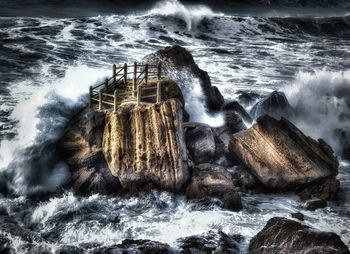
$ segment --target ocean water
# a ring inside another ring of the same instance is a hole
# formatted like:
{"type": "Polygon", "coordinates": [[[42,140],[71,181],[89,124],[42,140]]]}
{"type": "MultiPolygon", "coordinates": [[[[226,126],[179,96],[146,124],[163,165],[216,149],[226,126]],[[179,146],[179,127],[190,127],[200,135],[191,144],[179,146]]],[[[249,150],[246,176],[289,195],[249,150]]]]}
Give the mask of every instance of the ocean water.
{"type": "MultiPolygon", "coordinates": [[[[111,73],[112,64],[130,63],[141,60],[144,56],[168,45],[178,44],[189,50],[200,67],[208,72],[214,85],[220,89],[226,100],[236,99],[243,92],[253,92],[263,96],[274,90],[283,91],[302,117],[294,123],[307,134],[315,138],[323,138],[338,152],[340,141],[334,138],[334,129],[350,130],[350,11],[344,0],[342,6],[326,9],[312,5],[308,7],[276,8],[265,6],[259,8],[229,9],[216,8],[210,5],[186,4],[172,0],[144,5],[139,4],[133,9],[113,7],[95,9],[89,5],[85,8],[67,7],[62,15],[49,13],[43,3],[30,12],[31,1],[19,1],[28,9],[20,11],[20,7],[5,1],[0,15],[0,194],[0,236],[5,236],[17,252],[31,251],[32,246],[42,246],[53,251],[63,245],[82,245],[87,243],[106,246],[120,242],[125,239],[148,239],[168,243],[176,249],[180,238],[216,230],[232,234],[241,234],[245,239],[241,247],[243,254],[251,237],[261,230],[269,218],[276,216],[290,217],[291,212],[302,211],[306,218],[304,223],[320,230],[336,232],[350,248],[350,163],[341,159],[338,178],[343,192],[342,199],[314,212],[305,211],[295,195],[243,195],[244,210],[232,212],[215,207],[201,208],[185,201],[184,197],[162,192],[156,192],[129,199],[96,195],[88,197],[80,197],[66,191],[61,191],[60,187],[69,177],[69,171],[63,163],[57,160],[53,147],[67,121],[75,111],[87,102],[86,94],[89,86],[98,83],[111,73]]],[[[214,125],[222,124],[222,116],[208,116],[202,102],[202,92],[196,79],[188,75],[186,79],[188,86],[196,93],[186,93],[191,119],[214,125]]],[[[245,105],[248,110],[253,105],[245,105]]],[[[280,5],[287,4],[280,0],[280,5]]]]}

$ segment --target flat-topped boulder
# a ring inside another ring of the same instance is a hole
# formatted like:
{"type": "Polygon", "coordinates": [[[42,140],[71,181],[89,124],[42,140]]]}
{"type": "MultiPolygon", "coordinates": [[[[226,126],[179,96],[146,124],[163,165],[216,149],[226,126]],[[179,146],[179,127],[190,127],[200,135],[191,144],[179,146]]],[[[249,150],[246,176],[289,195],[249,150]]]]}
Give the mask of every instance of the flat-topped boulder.
{"type": "Polygon", "coordinates": [[[138,106],[131,104],[121,105],[116,112],[108,112],[106,115],[106,123],[103,135],[103,152],[109,168],[113,175],[118,178],[123,188],[129,189],[139,185],[151,184],[166,190],[179,191],[189,179],[189,172],[187,164],[187,151],[184,139],[182,113],[183,115],[183,105],[176,99],[169,100],[155,104],[142,104],[138,106]]]}
{"type": "Polygon", "coordinates": [[[325,179],[334,178],[337,173],[338,163],[337,159],[334,155],[332,149],[321,139],[317,141],[304,135],[301,131],[290,122],[283,118],[279,121],[269,116],[265,116],[258,118],[257,122],[250,129],[234,134],[230,146],[230,150],[239,161],[250,169],[253,174],[268,188],[281,189],[295,188],[296,186],[305,185],[318,182],[325,179]]]}

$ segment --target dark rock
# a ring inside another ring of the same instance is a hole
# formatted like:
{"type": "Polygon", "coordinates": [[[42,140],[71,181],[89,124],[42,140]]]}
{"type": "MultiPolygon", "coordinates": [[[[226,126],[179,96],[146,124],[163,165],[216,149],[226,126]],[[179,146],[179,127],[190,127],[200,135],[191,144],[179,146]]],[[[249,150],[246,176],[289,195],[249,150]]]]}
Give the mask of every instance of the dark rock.
{"type": "Polygon", "coordinates": [[[145,57],[144,60],[150,63],[157,63],[162,60],[162,67],[163,75],[167,76],[174,80],[178,83],[180,87],[183,92],[192,92],[187,86],[185,81],[184,76],[193,75],[194,78],[198,78],[200,84],[206,97],[206,104],[209,111],[215,112],[221,109],[224,103],[223,97],[220,92],[216,87],[212,87],[209,75],[206,71],[201,70],[195,62],[191,53],[184,48],[178,45],[176,45],[167,47],[145,57]]]}
{"type": "Polygon", "coordinates": [[[310,200],[305,203],[305,209],[308,210],[313,211],[320,208],[323,208],[327,206],[327,202],[326,200],[318,199],[312,199],[314,200],[310,200]]]}
{"type": "Polygon", "coordinates": [[[120,244],[104,247],[100,247],[95,249],[90,253],[97,254],[112,254],[127,253],[158,254],[162,254],[173,253],[173,252],[170,247],[166,244],[161,243],[159,242],[147,240],[132,240],[126,239],[120,244]]]}
{"type": "Polygon", "coordinates": [[[339,236],[334,233],[326,232],[317,232],[316,230],[292,220],[276,217],[269,220],[265,226],[251,241],[249,247],[249,253],[253,254],[282,253],[291,253],[336,254],[346,254],[350,253],[347,247],[341,240],[339,236]]]}
{"type": "Polygon", "coordinates": [[[59,247],[55,250],[55,252],[53,253],[58,254],[84,254],[85,252],[86,251],[82,248],[76,246],[68,245],[64,245],[59,247]]]}
{"type": "Polygon", "coordinates": [[[240,115],[237,113],[233,111],[228,111],[230,112],[225,112],[225,126],[231,135],[232,134],[239,132],[243,130],[246,130],[246,127],[240,115]]]}
{"type": "Polygon", "coordinates": [[[246,192],[249,190],[253,190],[260,187],[261,184],[259,183],[248,169],[242,166],[236,166],[233,175],[233,177],[236,181],[237,179],[237,184],[241,189],[241,191],[246,192]]]}
{"type": "Polygon", "coordinates": [[[244,121],[250,124],[253,121],[251,117],[246,111],[239,103],[239,102],[236,101],[232,101],[224,105],[224,111],[229,112],[233,111],[237,113],[244,121]]]}
{"type": "Polygon", "coordinates": [[[211,127],[207,125],[203,124],[198,124],[196,123],[194,128],[188,128],[185,133],[186,145],[191,157],[195,164],[209,163],[215,160],[216,148],[214,133],[211,127]]]}
{"type": "Polygon", "coordinates": [[[254,93],[256,92],[246,91],[240,91],[239,94],[238,99],[239,103],[240,103],[246,107],[253,105],[259,98],[261,98],[260,94],[254,93]]]}
{"type": "Polygon", "coordinates": [[[295,218],[301,221],[304,221],[304,215],[302,213],[298,212],[294,213],[291,213],[291,217],[294,218],[295,218]]]}
{"type": "Polygon", "coordinates": [[[333,154],[331,148],[322,141],[318,142],[306,136],[290,122],[283,118],[279,121],[266,115],[259,118],[256,123],[250,129],[234,134],[230,146],[231,152],[264,184],[267,188],[285,190],[307,185],[314,184],[326,179],[332,179],[337,175],[338,163],[337,159],[333,154]]]}
{"type": "Polygon", "coordinates": [[[287,118],[294,115],[293,110],[293,109],[290,105],[284,93],[275,91],[270,94],[258,102],[254,105],[250,112],[250,115],[255,119],[256,119],[260,116],[267,114],[278,119],[281,117],[287,117],[287,118]]]}
{"type": "Polygon", "coordinates": [[[296,189],[296,193],[301,199],[302,200],[312,199],[317,198],[315,199],[331,200],[336,199],[340,188],[340,184],[338,180],[334,177],[321,181],[316,184],[306,185],[308,186],[302,186],[296,189]]]}
{"type": "Polygon", "coordinates": [[[207,97],[207,107],[212,111],[219,111],[221,110],[223,106],[225,101],[224,98],[217,87],[216,86],[212,86],[206,90],[205,89],[205,93],[207,97]]]}
{"type": "Polygon", "coordinates": [[[180,253],[185,254],[223,253],[240,253],[240,245],[243,240],[243,237],[239,235],[228,235],[220,231],[218,232],[209,231],[208,233],[201,235],[192,236],[180,239],[178,241],[180,245],[180,253]]]}
{"type": "Polygon", "coordinates": [[[196,166],[193,170],[190,183],[186,190],[187,197],[190,199],[201,199],[206,200],[210,199],[215,198],[219,199],[222,203],[222,207],[232,210],[238,210],[242,208],[241,198],[234,185],[232,175],[224,168],[216,165],[208,164],[202,164],[196,166]]]}

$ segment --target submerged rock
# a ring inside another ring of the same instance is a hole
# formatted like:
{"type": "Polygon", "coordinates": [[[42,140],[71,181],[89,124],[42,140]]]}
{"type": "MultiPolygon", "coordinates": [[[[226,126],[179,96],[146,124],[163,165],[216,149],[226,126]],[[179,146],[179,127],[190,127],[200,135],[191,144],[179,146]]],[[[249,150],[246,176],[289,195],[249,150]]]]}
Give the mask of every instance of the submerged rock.
{"type": "Polygon", "coordinates": [[[350,253],[347,247],[341,240],[339,236],[334,233],[328,232],[320,232],[307,226],[302,225],[298,222],[288,219],[275,217],[269,220],[265,226],[251,241],[249,247],[249,253],[253,254],[282,253],[296,253],[339,254],[345,254],[350,253]]]}
{"type": "Polygon", "coordinates": [[[180,247],[180,253],[186,254],[219,253],[229,253],[236,254],[240,253],[240,245],[243,240],[243,237],[239,235],[228,235],[220,231],[218,232],[209,231],[208,233],[201,235],[197,235],[184,238],[178,240],[180,247]]]}
{"type": "Polygon", "coordinates": [[[108,112],[106,116],[106,124],[103,136],[103,153],[110,169],[113,175],[118,178],[123,188],[128,189],[132,189],[149,184],[168,190],[175,191],[179,191],[189,179],[189,172],[187,162],[187,152],[184,140],[182,113],[182,105],[177,99],[172,99],[156,104],[145,104],[138,106],[130,104],[121,105],[118,109],[116,113],[108,112]]]}
{"type": "Polygon", "coordinates": [[[193,170],[190,183],[186,190],[187,197],[190,199],[195,199],[210,200],[211,198],[215,198],[219,199],[222,203],[222,207],[232,210],[238,210],[242,208],[241,198],[236,187],[234,186],[233,181],[232,175],[224,168],[216,165],[208,164],[203,164],[196,166],[193,170]]]}
{"type": "Polygon", "coordinates": [[[89,253],[95,254],[114,253],[126,253],[159,254],[168,254],[173,253],[169,245],[161,243],[156,241],[146,240],[141,240],[125,239],[127,240],[123,240],[121,244],[118,244],[110,246],[97,248],[93,250],[92,249],[89,253]]]}
{"type": "Polygon", "coordinates": [[[287,118],[294,115],[293,110],[293,109],[290,105],[284,93],[282,92],[275,91],[270,94],[261,100],[256,103],[253,107],[250,112],[250,115],[255,119],[256,119],[260,116],[267,114],[278,119],[281,117],[287,117],[287,118]]]}
{"type": "Polygon", "coordinates": [[[167,47],[145,57],[144,59],[146,62],[155,63],[162,61],[162,70],[164,75],[176,80],[179,85],[184,90],[186,85],[183,81],[187,79],[183,76],[189,74],[198,79],[201,86],[206,97],[206,102],[207,108],[211,111],[219,111],[222,107],[224,103],[223,97],[217,87],[212,86],[209,75],[206,71],[201,70],[195,62],[191,53],[184,48],[178,45],[176,45],[167,47]]]}
{"type": "Polygon", "coordinates": [[[305,209],[308,210],[313,211],[317,209],[326,207],[327,205],[327,201],[322,199],[311,199],[313,200],[308,200],[305,204],[305,209]]]}
{"type": "Polygon", "coordinates": [[[318,182],[322,180],[334,178],[337,174],[338,164],[337,158],[333,154],[332,149],[322,140],[316,141],[306,136],[290,122],[283,118],[279,121],[266,115],[259,118],[256,123],[249,129],[233,135],[231,146],[231,151],[243,164],[249,168],[252,172],[267,188],[278,189],[290,189],[299,186],[318,182]]]}

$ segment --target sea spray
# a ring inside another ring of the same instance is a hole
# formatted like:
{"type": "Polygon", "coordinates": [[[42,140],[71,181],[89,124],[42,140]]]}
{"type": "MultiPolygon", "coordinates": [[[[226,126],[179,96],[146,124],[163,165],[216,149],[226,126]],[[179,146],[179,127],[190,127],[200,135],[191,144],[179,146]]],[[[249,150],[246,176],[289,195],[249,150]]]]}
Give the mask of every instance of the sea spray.
{"type": "Polygon", "coordinates": [[[69,172],[67,166],[58,160],[56,154],[56,143],[60,136],[65,126],[73,114],[83,107],[87,105],[87,100],[86,96],[89,84],[98,83],[102,82],[102,77],[107,75],[106,70],[91,68],[83,65],[81,66],[68,68],[64,78],[52,83],[48,80],[43,87],[38,88],[34,88],[27,84],[21,86],[22,89],[35,90],[37,91],[25,97],[19,101],[12,114],[13,119],[18,119],[18,134],[16,138],[12,140],[3,140],[0,147],[0,163],[1,173],[0,178],[4,189],[11,193],[21,195],[32,195],[40,193],[53,192],[69,177],[69,172]]]}
{"type": "Polygon", "coordinates": [[[323,138],[329,143],[338,154],[340,154],[346,138],[350,138],[350,70],[342,72],[328,71],[324,69],[313,72],[300,72],[296,77],[295,81],[290,85],[284,88],[287,97],[290,103],[295,108],[296,116],[293,120],[298,127],[304,132],[314,138],[323,138]]]}

